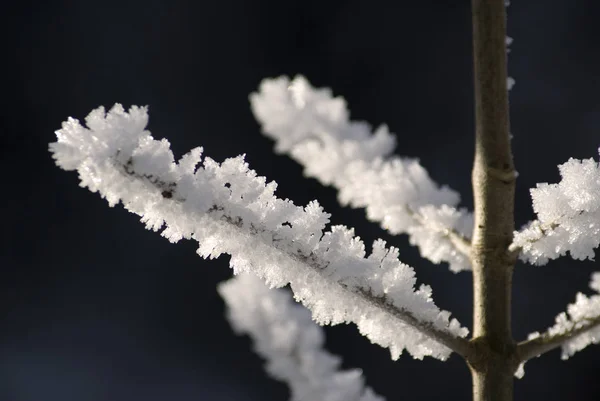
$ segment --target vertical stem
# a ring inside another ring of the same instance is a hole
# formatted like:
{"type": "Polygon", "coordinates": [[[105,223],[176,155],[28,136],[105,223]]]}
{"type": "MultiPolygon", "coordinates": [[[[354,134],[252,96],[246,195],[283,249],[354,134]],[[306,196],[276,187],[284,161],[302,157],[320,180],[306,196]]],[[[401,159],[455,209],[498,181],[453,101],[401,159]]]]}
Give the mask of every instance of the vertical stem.
{"type": "Polygon", "coordinates": [[[471,367],[472,378],[473,382],[473,401],[513,401],[513,381],[514,369],[498,360],[499,363],[491,363],[486,370],[476,370],[471,367]]]}
{"type": "Polygon", "coordinates": [[[511,331],[511,294],[512,274],[515,258],[507,250],[512,241],[514,226],[514,200],[515,172],[510,148],[505,39],[506,33],[504,0],[472,0],[473,42],[476,132],[475,160],[472,174],[475,212],[475,225],[472,244],[472,254],[474,293],[474,330],[472,342],[478,352],[469,362],[473,378],[474,401],[512,401],[515,346],[511,331]]]}

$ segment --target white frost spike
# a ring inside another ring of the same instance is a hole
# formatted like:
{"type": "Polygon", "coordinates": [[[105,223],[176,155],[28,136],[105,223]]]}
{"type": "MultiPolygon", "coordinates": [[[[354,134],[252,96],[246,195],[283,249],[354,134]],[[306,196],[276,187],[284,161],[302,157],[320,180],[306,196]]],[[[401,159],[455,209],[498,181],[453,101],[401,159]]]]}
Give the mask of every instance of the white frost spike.
{"type": "Polygon", "coordinates": [[[521,379],[524,377],[525,373],[524,366],[525,366],[525,362],[521,362],[523,363],[520,363],[517,369],[514,374],[514,375],[516,378],[521,379]]]}
{"type": "MultiPolygon", "coordinates": [[[[514,377],[521,379],[523,378],[525,374],[525,370],[524,368],[527,361],[525,361],[520,363],[517,369],[514,374],[514,377]]],[[[538,332],[533,332],[528,335],[527,339],[529,340],[533,340],[540,337],[542,335],[538,332]]]]}
{"type": "Polygon", "coordinates": [[[280,153],[287,153],[295,160],[304,166],[304,175],[315,178],[325,185],[331,185],[338,189],[340,203],[354,207],[365,207],[369,219],[378,222],[393,234],[408,234],[412,244],[419,247],[422,255],[435,263],[448,262],[452,271],[470,270],[468,258],[460,256],[446,234],[451,230],[468,239],[472,232],[472,215],[464,209],[456,209],[459,199],[458,193],[445,186],[441,187],[430,178],[427,172],[417,160],[392,156],[397,141],[384,124],[371,134],[371,127],[365,122],[350,121],[345,101],[340,97],[332,97],[330,89],[314,89],[303,76],[298,76],[291,81],[286,77],[265,80],[261,83],[259,92],[249,95],[253,113],[262,126],[263,133],[275,141],[275,150],[280,153]],[[428,240],[429,236],[435,237],[435,242],[428,240]],[[432,243],[438,250],[432,253],[432,243]],[[450,219],[444,218],[449,214],[455,217],[450,219]],[[427,207],[428,217],[423,216],[427,207]]]}
{"type": "Polygon", "coordinates": [[[600,245],[600,169],[598,163],[592,159],[580,160],[572,158],[558,168],[563,179],[557,184],[540,183],[536,188],[530,190],[533,202],[533,207],[539,218],[515,233],[511,249],[521,249],[521,259],[533,264],[542,265],[569,252],[572,258],[580,260],[589,259],[594,260],[594,249],[600,245]]]}
{"type": "Polygon", "coordinates": [[[516,82],[514,78],[510,77],[508,77],[507,80],[507,88],[510,92],[514,86],[516,82]]]}
{"type": "Polygon", "coordinates": [[[267,373],[276,379],[286,382],[290,388],[292,401],[318,400],[329,401],[384,401],[383,397],[376,395],[371,388],[365,386],[363,376],[360,369],[340,370],[341,358],[331,354],[324,349],[324,331],[312,321],[309,311],[294,303],[287,291],[278,289],[269,289],[258,277],[248,274],[241,274],[219,285],[218,290],[226,302],[228,308],[227,317],[237,334],[249,334],[253,341],[255,351],[265,359],[267,373]]]}
{"type": "Polygon", "coordinates": [[[145,129],[147,118],[146,109],[133,107],[126,113],[120,105],[116,105],[106,114],[101,107],[88,115],[88,129],[70,118],[57,133],[58,141],[49,145],[58,165],[68,170],[78,170],[82,185],[99,192],[113,205],[121,201],[127,210],[139,215],[148,229],[158,230],[164,227],[161,234],[173,242],[186,238],[193,238],[199,242],[198,254],[205,258],[214,258],[225,253],[231,255],[230,264],[236,274],[251,271],[274,288],[290,284],[296,298],[312,311],[314,319],[323,324],[328,323],[354,322],[362,333],[374,342],[390,349],[394,359],[405,349],[416,358],[427,356],[446,359],[451,350],[404,322],[408,317],[450,337],[465,337],[468,332],[431,301],[429,290],[415,290],[414,269],[398,261],[397,249],[385,247],[384,241],[376,241],[371,255],[365,258],[364,245],[349,227],[335,226],[323,233],[330,216],[314,201],[304,208],[274,196],[276,185],[257,175],[240,156],[218,163],[207,157],[201,160],[201,148],[196,148],[176,163],[166,140],[155,141],[145,129]],[[376,303],[385,302],[385,309],[376,303]]]}

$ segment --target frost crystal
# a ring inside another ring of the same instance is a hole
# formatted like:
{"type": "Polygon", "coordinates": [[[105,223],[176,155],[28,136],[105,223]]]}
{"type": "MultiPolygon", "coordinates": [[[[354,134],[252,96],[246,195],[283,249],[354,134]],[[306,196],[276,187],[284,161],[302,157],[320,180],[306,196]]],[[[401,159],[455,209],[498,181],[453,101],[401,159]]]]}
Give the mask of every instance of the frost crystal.
{"type": "MultiPolygon", "coordinates": [[[[525,361],[520,363],[517,369],[514,374],[515,378],[521,379],[523,378],[525,374],[525,370],[524,368],[527,361],[525,361]]],[[[528,335],[528,340],[532,340],[541,337],[541,334],[538,332],[533,332],[528,335]]]]}
{"type": "Polygon", "coordinates": [[[463,209],[456,209],[459,199],[458,193],[447,187],[436,184],[417,160],[392,156],[396,143],[395,135],[390,134],[386,126],[381,126],[372,134],[370,126],[364,122],[349,121],[349,114],[344,100],[339,97],[332,97],[330,89],[314,89],[303,76],[299,76],[291,81],[286,77],[265,80],[261,83],[259,92],[251,94],[250,99],[253,113],[262,125],[264,134],[275,140],[275,150],[280,153],[287,153],[304,167],[305,175],[316,178],[325,185],[331,185],[339,190],[339,199],[342,204],[354,207],[365,207],[369,219],[378,222],[393,234],[409,234],[411,244],[418,246],[422,255],[435,263],[448,262],[452,271],[470,270],[470,263],[467,256],[456,249],[449,237],[451,232],[468,239],[472,236],[473,222],[472,214],[463,209]]]}
{"type": "Polygon", "coordinates": [[[510,77],[508,77],[507,80],[507,88],[510,92],[514,86],[516,82],[514,78],[510,77]]]}
{"type": "Polygon", "coordinates": [[[600,245],[600,170],[597,162],[592,159],[580,160],[572,158],[558,167],[562,178],[558,184],[541,183],[535,188],[530,190],[533,202],[533,207],[539,219],[531,222],[520,231],[515,232],[514,239],[511,249],[521,249],[521,259],[533,264],[542,265],[569,252],[572,258],[580,260],[589,259],[593,260],[595,254],[594,249],[600,245]]]}
{"type": "MultiPolygon", "coordinates": [[[[507,54],[511,52],[510,46],[513,42],[513,38],[506,35],[505,40],[505,45],[507,54]]],[[[516,82],[514,78],[510,77],[507,77],[507,87],[508,91],[512,90],[516,82]]],[[[508,4],[505,5],[508,6],[508,4]]]]}
{"type": "Polygon", "coordinates": [[[524,377],[525,373],[524,367],[525,363],[526,362],[521,362],[523,363],[520,363],[517,369],[514,374],[515,377],[519,379],[521,379],[524,377]]]}
{"type": "Polygon", "coordinates": [[[309,311],[295,303],[286,291],[277,289],[270,289],[258,278],[249,274],[241,274],[219,285],[218,290],[228,306],[228,318],[236,333],[250,335],[254,343],[255,351],[267,360],[266,370],[272,377],[285,382],[290,386],[292,401],[316,400],[329,401],[384,401],[383,397],[376,395],[369,387],[365,387],[362,372],[358,369],[340,371],[341,359],[324,350],[324,333],[322,328],[312,322],[309,311]]]}
{"type": "Polygon", "coordinates": [[[311,310],[316,321],[322,324],[355,323],[361,332],[373,342],[389,348],[395,360],[405,349],[416,358],[427,356],[446,359],[451,350],[432,338],[432,331],[452,337],[465,337],[468,331],[433,303],[430,289],[424,285],[416,291],[414,269],[398,261],[398,250],[379,240],[374,243],[372,253],[366,257],[363,243],[352,230],[343,226],[333,226],[328,232],[322,232],[330,219],[315,200],[303,208],[275,196],[276,184],[257,175],[240,156],[218,163],[206,156],[202,161],[202,148],[195,148],[176,163],[167,140],[156,141],[145,128],[148,119],[146,108],[133,107],[127,112],[117,104],[106,114],[103,108],[96,109],[86,118],[87,128],[70,118],[57,133],[58,141],[49,145],[58,165],[67,170],[78,170],[82,186],[100,194],[113,206],[121,200],[127,210],[140,215],[147,228],[158,231],[172,242],[192,238],[199,242],[198,254],[205,258],[215,258],[225,253],[231,255],[230,264],[235,273],[252,272],[275,288],[290,284],[296,298],[311,310]]]}

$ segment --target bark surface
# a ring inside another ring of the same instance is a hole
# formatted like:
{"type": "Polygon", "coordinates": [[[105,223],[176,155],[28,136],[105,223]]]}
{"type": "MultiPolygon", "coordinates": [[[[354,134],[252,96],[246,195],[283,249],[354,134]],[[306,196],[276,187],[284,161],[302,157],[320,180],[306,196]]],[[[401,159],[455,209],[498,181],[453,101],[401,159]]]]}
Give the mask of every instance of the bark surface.
{"type": "Polygon", "coordinates": [[[507,250],[513,238],[514,224],[514,206],[515,172],[510,144],[505,36],[506,30],[504,0],[472,0],[473,44],[476,134],[475,159],[472,174],[475,214],[475,224],[471,250],[474,292],[474,322],[472,343],[474,351],[468,361],[472,373],[474,401],[509,401],[513,399],[513,375],[516,368],[516,349],[511,330],[511,298],[512,276],[516,256],[507,250]]]}

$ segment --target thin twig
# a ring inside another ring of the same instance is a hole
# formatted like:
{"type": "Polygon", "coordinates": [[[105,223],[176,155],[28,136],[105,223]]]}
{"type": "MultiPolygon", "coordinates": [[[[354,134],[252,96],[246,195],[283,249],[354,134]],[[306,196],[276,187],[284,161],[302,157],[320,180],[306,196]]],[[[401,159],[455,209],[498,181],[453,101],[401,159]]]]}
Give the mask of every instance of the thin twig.
{"type": "Polygon", "coordinates": [[[584,325],[582,325],[559,335],[554,335],[544,334],[537,338],[520,342],[517,346],[517,355],[520,362],[524,362],[535,357],[543,354],[561,346],[569,340],[575,337],[595,328],[600,325],[600,316],[592,319],[586,319],[577,323],[584,325]]]}

